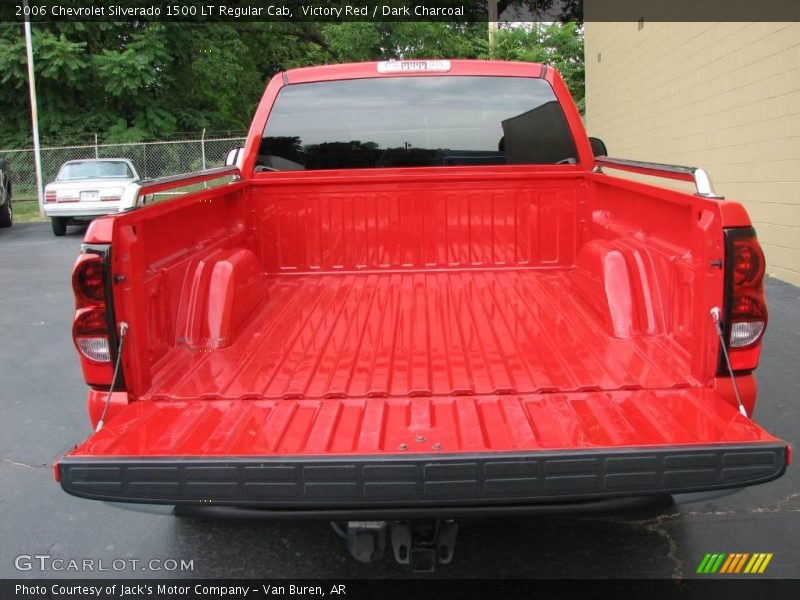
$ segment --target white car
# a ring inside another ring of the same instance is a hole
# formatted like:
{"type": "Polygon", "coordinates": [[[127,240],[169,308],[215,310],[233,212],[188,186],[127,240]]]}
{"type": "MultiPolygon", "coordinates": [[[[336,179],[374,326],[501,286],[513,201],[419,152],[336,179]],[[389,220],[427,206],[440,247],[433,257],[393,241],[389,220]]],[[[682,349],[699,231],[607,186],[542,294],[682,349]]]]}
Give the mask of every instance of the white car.
{"type": "Polygon", "coordinates": [[[62,165],[54,182],[48,184],[45,188],[44,214],[51,219],[53,233],[57,236],[65,235],[67,224],[90,220],[96,217],[119,211],[123,190],[128,184],[141,179],[130,160],[117,158],[105,158],[68,161],[62,165]]]}

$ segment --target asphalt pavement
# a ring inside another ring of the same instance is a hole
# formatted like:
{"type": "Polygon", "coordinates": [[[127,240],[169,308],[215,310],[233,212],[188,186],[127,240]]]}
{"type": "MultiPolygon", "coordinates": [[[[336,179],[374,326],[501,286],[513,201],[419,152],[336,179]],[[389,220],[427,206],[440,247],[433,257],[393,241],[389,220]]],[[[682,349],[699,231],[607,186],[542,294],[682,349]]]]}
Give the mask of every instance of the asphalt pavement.
{"type": "MultiPolygon", "coordinates": [[[[85,230],[71,227],[64,238],[53,237],[48,223],[20,223],[0,233],[0,577],[181,577],[346,578],[415,576],[389,558],[368,566],[354,562],[328,523],[311,521],[205,520],[134,512],[67,495],[53,479],[52,460],[91,434],[84,407],[86,391],[70,336],[73,303],[69,274],[85,230]],[[56,570],[86,559],[125,567],[124,572],[56,570]],[[168,560],[191,561],[194,570],[167,572],[174,565],[168,560]],[[45,570],[39,568],[43,560],[25,556],[47,555],[45,570]],[[163,570],[141,570],[143,564],[163,570]]],[[[779,480],[710,501],[679,505],[663,504],[608,514],[553,515],[494,520],[461,521],[453,564],[439,568],[438,577],[632,578],[649,577],[692,577],[706,552],[767,552],[775,555],[762,577],[800,577],[800,470],[796,464],[779,480]]],[[[797,445],[800,437],[800,383],[797,376],[800,353],[800,289],[770,278],[766,286],[771,318],[758,375],[760,392],[755,419],[770,432],[797,445]]]]}

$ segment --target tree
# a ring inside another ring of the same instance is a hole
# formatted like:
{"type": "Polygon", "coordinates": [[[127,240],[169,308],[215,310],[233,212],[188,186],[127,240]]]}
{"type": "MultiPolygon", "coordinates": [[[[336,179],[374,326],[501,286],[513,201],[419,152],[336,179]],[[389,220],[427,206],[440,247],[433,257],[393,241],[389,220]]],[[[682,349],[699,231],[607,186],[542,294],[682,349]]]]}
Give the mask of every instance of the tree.
{"type": "MultiPolygon", "coordinates": [[[[579,109],[583,114],[585,103],[585,72],[583,50],[583,39],[577,23],[571,22],[564,24],[557,23],[543,24],[533,23],[511,27],[506,27],[497,32],[496,43],[492,57],[503,60],[512,60],[536,62],[552,65],[560,72],[571,92],[579,109]]],[[[481,42],[482,49],[480,56],[486,58],[490,55],[488,42],[481,42]]]]}
{"type": "MultiPolygon", "coordinates": [[[[226,24],[114,23],[35,23],[33,31],[41,137],[48,144],[84,143],[97,132],[103,141],[137,141],[145,139],[173,137],[184,131],[198,132],[203,127],[216,130],[246,130],[266,79],[289,63],[307,64],[321,58],[315,44],[292,37],[293,24],[265,23],[226,24]]],[[[21,26],[0,23],[0,147],[29,146],[29,118],[25,53],[21,26]]]]}
{"type": "MultiPolygon", "coordinates": [[[[267,79],[283,69],[314,64],[402,58],[489,57],[485,23],[393,22],[303,23],[282,22],[200,23],[64,23],[33,24],[33,37],[42,142],[47,145],[88,143],[96,132],[103,142],[135,141],[172,138],[191,131],[194,136],[200,131],[246,131],[267,79]]],[[[499,32],[496,58],[548,62],[560,69],[581,107],[583,96],[583,64],[581,32],[574,23],[505,28],[499,32]]],[[[31,144],[24,43],[20,24],[0,24],[0,147],[26,147],[31,144]]]]}

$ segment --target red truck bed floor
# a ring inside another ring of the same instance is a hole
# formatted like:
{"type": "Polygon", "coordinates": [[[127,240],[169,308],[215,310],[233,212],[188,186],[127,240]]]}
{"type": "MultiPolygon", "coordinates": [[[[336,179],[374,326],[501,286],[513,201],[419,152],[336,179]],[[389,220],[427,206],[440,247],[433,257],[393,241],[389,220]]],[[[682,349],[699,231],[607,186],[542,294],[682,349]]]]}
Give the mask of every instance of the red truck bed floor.
{"type": "Polygon", "coordinates": [[[147,396],[154,399],[243,398],[354,398],[384,396],[393,397],[629,389],[659,389],[692,386],[687,353],[665,337],[635,337],[621,340],[610,336],[598,312],[593,311],[574,290],[575,270],[539,269],[502,269],[401,273],[281,275],[273,278],[266,301],[252,316],[231,346],[207,353],[181,348],[159,367],[160,374],[147,396]]]}
{"type": "Polygon", "coordinates": [[[388,398],[300,400],[136,401],[70,456],[142,456],[265,457],[302,455],[347,457],[361,454],[452,453],[609,449],[638,447],[771,442],[777,441],[709,389],[697,388],[679,390],[598,392],[450,397],[388,398]]]}

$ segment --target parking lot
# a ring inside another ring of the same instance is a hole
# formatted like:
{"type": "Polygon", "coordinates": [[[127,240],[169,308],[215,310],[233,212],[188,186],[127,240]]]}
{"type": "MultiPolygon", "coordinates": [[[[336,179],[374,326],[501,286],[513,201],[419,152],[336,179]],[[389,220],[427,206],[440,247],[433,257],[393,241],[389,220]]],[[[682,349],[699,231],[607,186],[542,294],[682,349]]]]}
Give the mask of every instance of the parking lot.
{"type": "MultiPolygon", "coordinates": [[[[361,565],[352,559],[326,522],[209,521],[139,513],[69,496],[53,481],[52,460],[91,433],[84,409],[85,390],[70,334],[73,303],[69,274],[85,230],[72,227],[64,238],[54,238],[47,222],[17,224],[0,232],[0,540],[0,577],[119,576],[120,572],[60,572],[51,569],[20,571],[14,566],[17,555],[44,554],[63,559],[192,560],[193,570],[182,573],[127,567],[130,576],[259,577],[403,577],[412,574],[388,558],[374,565],[361,565]]],[[[775,554],[763,577],[796,577],[800,572],[800,478],[796,464],[779,480],[711,501],[680,505],[662,504],[614,514],[543,515],[519,519],[461,522],[454,562],[438,571],[443,577],[606,577],[619,578],[692,576],[706,552],[767,552],[775,554]]],[[[767,285],[770,319],[759,375],[760,394],[755,417],[768,431],[797,445],[800,434],[800,384],[797,376],[800,351],[800,290],[772,278],[767,285]]]]}

